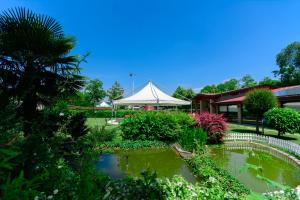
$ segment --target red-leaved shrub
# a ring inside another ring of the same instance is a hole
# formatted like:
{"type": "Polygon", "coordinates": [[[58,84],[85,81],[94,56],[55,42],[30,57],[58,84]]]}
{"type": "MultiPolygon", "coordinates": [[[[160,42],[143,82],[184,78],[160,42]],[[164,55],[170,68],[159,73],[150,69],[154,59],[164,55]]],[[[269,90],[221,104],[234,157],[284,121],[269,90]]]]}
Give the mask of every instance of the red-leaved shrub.
{"type": "Polygon", "coordinates": [[[201,128],[206,131],[208,138],[208,142],[211,143],[221,143],[223,142],[223,138],[228,125],[227,124],[227,119],[222,115],[224,114],[212,114],[207,112],[203,112],[199,114],[198,113],[194,113],[192,114],[193,118],[197,121],[197,126],[201,128]]]}

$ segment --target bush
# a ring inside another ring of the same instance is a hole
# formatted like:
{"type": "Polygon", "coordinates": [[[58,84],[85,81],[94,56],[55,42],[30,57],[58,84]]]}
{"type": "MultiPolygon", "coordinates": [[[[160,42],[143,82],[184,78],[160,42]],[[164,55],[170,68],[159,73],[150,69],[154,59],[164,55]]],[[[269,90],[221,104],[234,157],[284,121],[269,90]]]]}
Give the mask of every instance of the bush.
{"type": "Polygon", "coordinates": [[[110,129],[106,129],[106,126],[95,126],[91,128],[90,127],[90,131],[89,135],[90,139],[91,139],[97,143],[102,142],[111,141],[116,138],[117,134],[117,130],[116,128],[110,129]]]}
{"type": "Polygon", "coordinates": [[[244,105],[246,109],[248,112],[256,117],[256,132],[259,133],[259,120],[261,120],[265,112],[272,108],[276,107],[278,104],[277,99],[274,95],[271,90],[265,89],[258,89],[250,91],[246,95],[246,99],[245,97],[244,105]]]}
{"type": "MultiPolygon", "coordinates": [[[[212,188],[216,190],[219,189],[225,193],[225,192],[230,194],[230,192],[233,196],[240,197],[244,196],[250,193],[249,189],[248,189],[241,183],[236,179],[230,175],[227,171],[223,169],[218,167],[212,160],[212,159],[205,154],[197,154],[187,159],[186,160],[194,174],[195,175],[201,180],[200,184],[204,187],[208,188],[212,188]]],[[[239,199],[241,198],[236,198],[239,199]]]]}
{"type": "Polygon", "coordinates": [[[123,136],[125,139],[138,140],[136,139],[143,140],[150,140],[169,141],[173,141],[177,140],[179,136],[186,128],[194,125],[194,120],[189,116],[187,114],[175,112],[151,111],[146,112],[137,113],[123,120],[121,125],[121,129],[123,132],[123,136]]]}
{"type": "Polygon", "coordinates": [[[225,132],[227,128],[226,118],[221,114],[213,114],[206,112],[202,112],[202,113],[193,115],[194,118],[197,122],[198,127],[202,128],[207,134],[208,138],[208,142],[213,144],[218,143],[222,143],[225,132]]]}
{"type": "Polygon", "coordinates": [[[277,130],[278,131],[278,135],[285,134],[286,132],[290,133],[294,133],[299,130],[300,126],[300,114],[296,111],[292,109],[288,108],[273,108],[264,114],[268,126],[277,130]]]}
{"type": "Polygon", "coordinates": [[[66,125],[66,129],[67,133],[68,133],[76,140],[80,137],[85,135],[88,133],[88,129],[86,125],[85,124],[86,118],[83,113],[77,113],[75,114],[70,116],[66,125]]]}
{"type": "Polygon", "coordinates": [[[188,128],[181,134],[179,138],[179,142],[184,149],[188,151],[191,151],[198,150],[198,148],[204,146],[206,142],[207,137],[206,132],[205,132],[200,128],[188,128]]]}
{"type": "Polygon", "coordinates": [[[100,143],[98,146],[98,148],[102,150],[105,149],[132,149],[149,148],[153,148],[151,147],[160,148],[166,148],[167,146],[167,144],[163,142],[159,141],[140,140],[134,140],[136,141],[128,140],[123,140],[121,141],[113,141],[100,143]]]}
{"type": "MultiPolygon", "coordinates": [[[[72,114],[77,113],[82,113],[88,118],[112,118],[112,110],[94,110],[96,111],[90,110],[85,110],[75,109],[77,110],[72,109],[68,111],[68,112],[72,114]]],[[[117,110],[116,113],[115,112],[117,118],[124,118],[125,115],[130,115],[141,111],[129,110],[117,110]]]]}

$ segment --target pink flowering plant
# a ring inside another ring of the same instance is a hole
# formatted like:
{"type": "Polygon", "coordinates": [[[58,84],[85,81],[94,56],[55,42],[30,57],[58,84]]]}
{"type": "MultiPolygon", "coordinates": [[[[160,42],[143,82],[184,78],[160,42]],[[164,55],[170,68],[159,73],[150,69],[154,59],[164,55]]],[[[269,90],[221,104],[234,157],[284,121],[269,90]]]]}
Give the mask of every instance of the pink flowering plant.
{"type": "Polygon", "coordinates": [[[224,114],[214,114],[207,112],[204,112],[200,113],[196,113],[192,114],[193,118],[196,120],[197,124],[198,127],[204,129],[202,130],[206,131],[208,138],[208,142],[213,144],[222,143],[224,135],[228,127],[227,123],[227,119],[222,115],[224,114]]]}

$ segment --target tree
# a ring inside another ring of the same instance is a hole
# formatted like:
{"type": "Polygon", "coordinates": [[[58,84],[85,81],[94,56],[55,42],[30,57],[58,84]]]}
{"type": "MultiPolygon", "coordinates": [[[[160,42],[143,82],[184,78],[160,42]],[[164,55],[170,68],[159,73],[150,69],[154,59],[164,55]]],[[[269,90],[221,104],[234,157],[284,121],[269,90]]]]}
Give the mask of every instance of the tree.
{"type": "Polygon", "coordinates": [[[279,86],[280,85],[280,81],[278,80],[272,79],[268,77],[264,77],[263,80],[262,79],[259,83],[259,85],[264,85],[275,86],[279,86]]]}
{"type": "Polygon", "coordinates": [[[79,74],[79,64],[81,60],[78,56],[68,55],[75,45],[75,38],[65,36],[61,26],[57,21],[50,17],[43,15],[36,14],[29,10],[22,8],[18,8],[5,11],[0,15],[0,85],[0,97],[2,105],[12,100],[20,103],[18,110],[20,115],[23,120],[23,131],[25,136],[29,136],[31,132],[32,124],[38,117],[38,105],[49,105],[54,104],[58,97],[75,93],[82,85],[82,78],[79,74]]]}
{"type": "Polygon", "coordinates": [[[248,74],[246,75],[243,77],[242,76],[241,83],[241,88],[246,88],[253,87],[257,85],[257,82],[251,77],[252,76],[248,74]]]}
{"type": "Polygon", "coordinates": [[[238,89],[239,85],[239,81],[236,79],[233,78],[229,80],[219,84],[215,85],[208,85],[202,88],[201,92],[199,93],[220,93],[232,90],[238,89]]]}
{"type": "Polygon", "coordinates": [[[268,125],[272,128],[276,129],[278,132],[278,136],[282,136],[280,135],[287,133],[285,132],[294,133],[299,130],[300,126],[300,114],[296,111],[290,108],[273,108],[265,113],[265,117],[268,125]]]}
{"type": "Polygon", "coordinates": [[[254,115],[256,118],[256,132],[259,133],[259,120],[261,120],[265,112],[266,112],[270,109],[276,107],[278,104],[277,99],[274,95],[271,90],[265,89],[258,89],[250,91],[246,95],[246,97],[244,101],[244,105],[246,109],[249,113],[254,115]]]}
{"type": "Polygon", "coordinates": [[[115,100],[123,98],[124,93],[124,89],[123,89],[118,81],[115,81],[111,88],[108,90],[107,91],[107,95],[108,97],[110,102],[112,103],[113,100],[115,100]]]}
{"type": "Polygon", "coordinates": [[[93,105],[94,107],[94,109],[97,102],[103,100],[106,95],[106,93],[104,89],[103,90],[103,85],[102,81],[101,81],[97,79],[93,79],[95,80],[90,80],[90,81],[87,85],[85,89],[86,94],[87,94],[90,101],[93,105]]]}
{"type": "Polygon", "coordinates": [[[201,90],[200,93],[218,93],[218,90],[216,85],[206,85],[208,86],[204,86],[201,90]]]}
{"type": "Polygon", "coordinates": [[[239,85],[239,81],[236,79],[233,78],[229,80],[222,83],[218,85],[217,86],[217,91],[220,92],[224,92],[232,90],[238,89],[239,85]]]}
{"type": "Polygon", "coordinates": [[[279,67],[279,70],[273,71],[274,75],[279,77],[283,85],[287,86],[290,85],[295,85],[300,84],[300,42],[294,42],[290,44],[279,53],[276,57],[276,62],[279,67]]]}
{"type": "Polygon", "coordinates": [[[183,88],[182,86],[178,86],[174,92],[172,96],[179,99],[187,100],[191,100],[195,95],[195,93],[191,88],[187,89],[183,88]]]}

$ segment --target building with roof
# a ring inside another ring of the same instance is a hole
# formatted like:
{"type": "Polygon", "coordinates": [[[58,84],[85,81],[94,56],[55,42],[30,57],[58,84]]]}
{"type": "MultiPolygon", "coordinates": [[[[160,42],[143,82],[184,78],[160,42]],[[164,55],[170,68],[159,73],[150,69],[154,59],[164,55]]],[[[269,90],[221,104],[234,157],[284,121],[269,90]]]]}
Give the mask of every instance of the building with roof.
{"type": "Polygon", "coordinates": [[[230,121],[241,123],[253,123],[254,117],[250,115],[244,107],[243,102],[245,98],[246,93],[252,90],[257,89],[268,89],[272,90],[273,94],[278,98],[279,105],[282,107],[290,107],[299,111],[300,111],[300,85],[291,86],[285,87],[278,87],[262,85],[248,88],[244,88],[216,94],[198,94],[194,99],[195,104],[196,102],[198,112],[202,112],[206,111],[212,113],[222,113],[230,121]]]}

